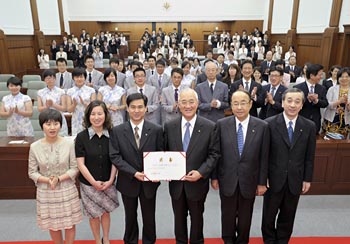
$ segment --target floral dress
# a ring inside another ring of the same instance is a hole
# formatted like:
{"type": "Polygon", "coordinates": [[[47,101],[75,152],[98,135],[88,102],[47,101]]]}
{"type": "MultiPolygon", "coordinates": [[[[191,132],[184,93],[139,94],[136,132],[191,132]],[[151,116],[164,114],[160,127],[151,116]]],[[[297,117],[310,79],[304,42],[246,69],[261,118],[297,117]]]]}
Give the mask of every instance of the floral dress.
{"type": "MultiPolygon", "coordinates": [[[[54,104],[55,103],[61,105],[61,98],[64,94],[65,96],[65,91],[63,89],[56,87],[52,87],[54,88],[50,89],[46,87],[38,91],[38,97],[40,97],[42,101],[43,104],[45,104],[47,100],[52,100],[54,104]]],[[[62,127],[59,134],[62,136],[68,136],[68,128],[66,120],[64,115],[63,112],[60,111],[62,115],[62,127]]],[[[56,108],[50,107],[51,109],[55,109],[56,108]]]]}
{"type": "Polygon", "coordinates": [[[72,125],[72,136],[76,136],[80,131],[84,130],[83,123],[85,109],[85,105],[81,103],[80,96],[85,104],[89,104],[91,100],[91,96],[95,93],[95,90],[91,87],[89,87],[85,85],[84,85],[80,88],[75,86],[67,90],[67,95],[71,97],[72,100],[76,100],[77,101],[77,105],[74,112],[72,114],[71,127],[72,125]]]}
{"type": "MultiPolygon", "coordinates": [[[[106,104],[108,107],[108,105],[115,106],[121,106],[122,104],[122,98],[126,93],[125,89],[122,88],[116,85],[113,88],[108,85],[105,86],[101,87],[100,87],[99,91],[102,95],[103,96],[103,100],[106,104]]],[[[124,121],[125,112],[119,110],[114,112],[114,111],[109,110],[111,117],[113,125],[114,126],[118,125],[123,123],[124,121]]]]}
{"type": "MultiPolygon", "coordinates": [[[[34,135],[33,128],[29,117],[25,117],[16,113],[14,113],[9,117],[7,119],[7,135],[10,136],[24,136],[33,137],[34,135]]],[[[11,94],[4,97],[3,96],[2,102],[6,111],[16,107],[20,110],[25,110],[25,103],[29,101],[31,102],[31,98],[28,96],[21,93],[18,93],[18,94],[14,96],[11,94]]]]}

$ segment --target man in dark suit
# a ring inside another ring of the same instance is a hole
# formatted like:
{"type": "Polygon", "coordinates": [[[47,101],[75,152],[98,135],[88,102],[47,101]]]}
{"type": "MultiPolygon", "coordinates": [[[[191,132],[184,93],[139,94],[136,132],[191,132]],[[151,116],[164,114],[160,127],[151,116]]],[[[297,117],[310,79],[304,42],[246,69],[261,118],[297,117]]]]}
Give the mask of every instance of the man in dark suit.
{"type": "Polygon", "coordinates": [[[295,83],[297,78],[300,76],[302,71],[301,67],[297,66],[296,63],[296,57],[294,56],[290,56],[288,60],[289,61],[289,65],[285,68],[285,72],[290,74],[290,81],[291,83],[295,83]]]}
{"type": "Polygon", "coordinates": [[[266,54],[266,60],[265,60],[261,63],[261,67],[262,79],[268,82],[269,81],[269,77],[268,76],[270,68],[274,67],[275,65],[275,61],[272,60],[273,55],[271,51],[268,51],[266,54]]]}
{"type": "Polygon", "coordinates": [[[270,78],[270,84],[263,86],[261,96],[257,99],[260,99],[260,102],[262,105],[261,109],[259,113],[259,118],[264,119],[273,116],[282,112],[283,112],[282,103],[282,95],[285,90],[287,90],[287,88],[281,84],[283,77],[284,71],[280,68],[276,67],[272,67],[269,72],[270,78]]]}
{"type": "Polygon", "coordinates": [[[155,243],[156,239],[155,209],[156,197],[156,192],[160,182],[154,182],[144,181],[145,177],[143,170],[143,152],[163,151],[163,133],[161,127],[145,120],[144,119],[147,103],[147,97],[139,93],[135,93],[128,96],[126,100],[130,121],[124,123],[113,128],[110,137],[110,157],[112,162],[118,169],[118,174],[116,187],[121,193],[125,211],[125,222],[124,243],[133,244],[137,244],[139,231],[137,221],[137,214],[138,202],[140,200],[143,223],[142,239],[143,243],[155,243]]]}
{"type": "Polygon", "coordinates": [[[224,64],[225,58],[224,54],[220,53],[220,55],[219,53],[217,59],[218,73],[223,77],[224,77],[227,71],[228,67],[228,66],[225,62],[224,64]]]}
{"type": "Polygon", "coordinates": [[[255,52],[255,46],[251,46],[249,51],[248,52],[247,57],[250,57],[252,60],[255,67],[256,63],[256,62],[258,58],[258,54],[259,53],[255,52]]]}
{"type": "Polygon", "coordinates": [[[250,111],[249,110],[250,115],[255,116],[253,117],[258,117],[257,108],[261,107],[260,101],[258,98],[261,94],[262,90],[262,86],[258,83],[253,80],[252,81],[253,67],[253,62],[250,60],[244,60],[242,64],[242,69],[241,71],[243,78],[239,80],[234,82],[231,86],[230,91],[230,99],[234,92],[240,89],[243,89],[247,91],[251,94],[252,101],[252,105],[250,111]]]}
{"type": "Polygon", "coordinates": [[[186,151],[186,175],[183,181],[170,181],[169,187],[174,215],[176,243],[183,244],[188,244],[188,238],[187,217],[189,212],[191,221],[190,234],[190,243],[204,243],[203,230],[203,221],[204,205],[209,188],[209,177],[212,171],[215,167],[219,156],[219,146],[216,134],[214,123],[206,119],[196,115],[198,104],[197,93],[189,88],[180,91],[179,102],[179,108],[182,114],[181,118],[166,122],[164,127],[165,147],[168,151],[186,151]]]}
{"type": "Polygon", "coordinates": [[[188,39],[184,40],[184,47],[187,47],[187,44],[189,44],[191,49],[193,46],[193,40],[191,38],[190,34],[187,34],[187,38],[188,39]]]}
{"type": "Polygon", "coordinates": [[[323,66],[319,64],[312,64],[307,68],[306,75],[306,81],[295,86],[297,88],[303,91],[306,98],[300,114],[301,115],[315,122],[316,128],[316,133],[320,132],[321,122],[321,117],[320,108],[324,108],[328,106],[328,102],[326,96],[326,88],[319,84],[322,77],[323,70],[323,66]]]}
{"type": "Polygon", "coordinates": [[[221,155],[217,166],[217,170],[212,174],[212,188],[220,190],[221,208],[222,238],[225,244],[244,243],[248,244],[255,195],[263,195],[266,190],[267,178],[268,153],[270,144],[269,141],[269,132],[267,123],[248,114],[252,105],[252,100],[250,94],[244,90],[238,90],[233,93],[231,104],[232,111],[234,115],[217,121],[217,132],[219,140],[221,155]]]}
{"type": "Polygon", "coordinates": [[[295,87],[284,91],[282,103],[284,108],[284,112],[275,116],[265,119],[268,123],[271,137],[270,145],[268,175],[269,187],[264,196],[262,227],[261,226],[264,242],[266,244],[288,244],[293,229],[293,225],[300,194],[305,194],[310,188],[312,179],[316,142],[316,128],[313,122],[298,115],[302,108],[305,98],[303,92],[295,87]]]}
{"type": "Polygon", "coordinates": [[[195,89],[198,95],[199,105],[198,110],[199,108],[199,115],[200,115],[214,122],[224,117],[224,110],[229,107],[228,98],[228,85],[220,81],[216,80],[216,76],[218,67],[214,62],[207,62],[205,68],[205,72],[207,77],[207,81],[202,83],[198,84],[195,89]]]}

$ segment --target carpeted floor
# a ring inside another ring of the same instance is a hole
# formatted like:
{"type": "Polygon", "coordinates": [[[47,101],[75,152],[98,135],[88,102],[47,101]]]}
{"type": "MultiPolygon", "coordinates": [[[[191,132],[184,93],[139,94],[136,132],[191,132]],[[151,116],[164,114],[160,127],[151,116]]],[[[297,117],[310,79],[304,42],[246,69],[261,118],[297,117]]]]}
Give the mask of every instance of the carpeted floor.
{"type": "MultiPolygon", "coordinates": [[[[350,242],[350,237],[333,237],[335,238],[329,237],[295,237],[297,238],[292,238],[289,244],[349,244],[350,242]]],[[[0,242],[0,244],[52,244],[52,242],[46,241],[32,241],[28,242],[0,242]]],[[[214,238],[209,238],[205,240],[205,244],[221,244],[223,243],[220,239],[214,238]]],[[[156,244],[175,244],[175,241],[170,239],[160,239],[162,240],[157,240],[156,244]]],[[[261,238],[251,238],[250,240],[250,244],[263,244],[263,242],[261,238]]],[[[90,240],[88,241],[78,240],[80,241],[75,241],[75,244],[94,244],[95,242],[90,240]]],[[[109,242],[112,244],[121,244],[124,242],[122,241],[118,240],[113,240],[109,242]]]]}

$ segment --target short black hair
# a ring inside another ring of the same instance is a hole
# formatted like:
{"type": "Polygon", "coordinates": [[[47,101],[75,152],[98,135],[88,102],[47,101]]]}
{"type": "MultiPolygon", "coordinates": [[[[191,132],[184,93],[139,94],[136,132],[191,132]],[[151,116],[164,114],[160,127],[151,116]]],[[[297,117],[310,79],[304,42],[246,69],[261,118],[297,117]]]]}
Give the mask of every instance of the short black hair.
{"type": "Polygon", "coordinates": [[[7,81],[7,88],[9,85],[10,84],[17,86],[21,86],[22,88],[22,80],[21,80],[17,77],[10,77],[7,81]]]}
{"type": "Polygon", "coordinates": [[[56,60],[56,64],[57,66],[59,62],[61,63],[64,62],[67,66],[67,60],[64,58],[59,58],[56,60]]]}
{"type": "Polygon", "coordinates": [[[151,55],[152,56],[150,56],[147,58],[148,62],[150,59],[154,59],[154,61],[156,61],[156,57],[155,57],[151,55]]]}
{"type": "Polygon", "coordinates": [[[184,73],[182,69],[177,67],[175,68],[173,68],[171,72],[171,76],[173,76],[173,73],[177,73],[181,75],[183,78],[184,73]]]}
{"type": "Polygon", "coordinates": [[[95,60],[93,56],[91,55],[86,55],[84,59],[84,63],[88,60],[86,59],[90,59],[95,60]]]}
{"type": "Polygon", "coordinates": [[[159,65],[161,65],[165,67],[165,65],[166,65],[164,60],[162,59],[160,59],[156,61],[156,66],[159,65]]]}
{"type": "Polygon", "coordinates": [[[310,64],[307,69],[306,72],[306,78],[309,79],[310,79],[311,75],[312,75],[316,76],[320,70],[323,70],[323,66],[319,64],[310,64]]]}
{"type": "Polygon", "coordinates": [[[347,73],[350,77],[350,71],[349,67],[343,67],[342,69],[341,67],[337,74],[337,80],[339,83],[339,80],[343,73],[347,73]]]}
{"type": "Polygon", "coordinates": [[[224,54],[223,53],[219,53],[218,56],[218,57],[221,56],[225,58],[224,54]]]}
{"type": "Polygon", "coordinates": [[[278,67],[272,66],[269,71],[269,76],[272,72],[277,71],[280,75],[281,76],[285,75],[284,74],[284,70],[282,68],[278,67]]]}
{"type": "Polygon", "coordinates": [[[275,61],[275,63],[276,67],[278,65],[283,65],[284,68],[285,66],[285,61],[283,59],[279,59],[275,61]]]}
{"type": "Polygon", "coordinates": [[[43,124],[47,122],[52,121],[59,122],[61,127],[62,127],[62,115],[58,110],[52,109],[46,109],[40,113],[39,116],[39,123],[42,130],[43,128],[43,124]]]}
{"type": "Polygon", "coordinates": [[[133,101],[142,99],[144,101],[144,105],[145,107],[147,106],[148,98],[144,95],[140,93],[134,93],[129,95],[128,95],[126,99],[126,103],[129,108],[130,105],[132,101],[133,103],[133,101]]]}
{"type": "Polygon", "coordinates": [[[72,71],[72,78],[81,76],[82,74],[86,80],[87,75],[86,70],[83,68],[76,67],[78,68],[74,68],[72,71]]]}
{"type": "Polygon", "coordinates": [[[42,79],[45,80],[46,77],[51,76],[55,77],[55,72],[54,71],[50,69],[47,69],[43,71],[42,75],[42,79]]]}
{"type": "Polygon", "coordinates": [[[116,82],[117,82],[117,74],[115,69],[111,68],[106,68],[104,74],[104,79],[106,82],[106,78],[112,73],[114,74],[116,82]]]}
{"type": "Polygon", "coordinates": [[[86,129],[87,128],[91,127],[90,116],[93,109],[94,108],[98,106],[101,106],[104,112],[105,116],[105,120],[103,124],[103,128],[108,130],[112,128],[112,123],[111,119],[110,114],[105,103],[102,101],[98,100],[94,100],[93,102],[92,100],[86,108],[84,114],[84,118],[83,125],[86,129]]]}
{"type": "Polygon", "coordinates": [[[190,66],[192,65],[187,61],[183,61],[185,62],[182,62],[181,67],[182,69],[186,67],[187,65],[191,65],[190,66]]]}
{"type": "Polygon", "coordinates": [[[253,68],[254,66],[254,65],[253,61],[249,59],[245,59],[242,63],[241,65],[242,69],[244,65],[247,64],[251,64],[253,68]]]}
{"type": "Polygon", "coordinates": [[[146,76],[146,73],[144,69],[140,67],[136,68],[133,72],[133,76],[135,76],[135,73],[139,71],[142,71],[146,76]]]}
{"type": "Polygon", "coordinates": [[[110,57],[109,64],[114,63],[120,64],[119,63],[119,59],[114,57],[112,57],[111,59],[110,57]]]}

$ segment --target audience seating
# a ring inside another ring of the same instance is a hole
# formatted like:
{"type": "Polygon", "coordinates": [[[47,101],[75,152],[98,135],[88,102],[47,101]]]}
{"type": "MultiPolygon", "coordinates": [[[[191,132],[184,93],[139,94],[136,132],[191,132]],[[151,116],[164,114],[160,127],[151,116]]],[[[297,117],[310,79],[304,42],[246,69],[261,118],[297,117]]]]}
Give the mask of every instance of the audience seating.
{"type": "Polygon", "coordinates": [[[108,68],[109,66],[109,59],[103,59],[103,68],[108,68]]]}
{"type": "Polygon", "coordinates": [[[23,82],[22,87],[24,88],[28,88],[28,82],[31,81],[41,81],[41,76],[39,75],[23,75],[22,80],[23,82]]]}
{"type": "Polygon", "coordinates": [[[56,69],[57,68],[56,61],[57,60],[49,60],[49,65],[50,69],[56,69]]]}
{"type": "Polygon", "coordinates": [[[0,82],[5,82],[6,83],[8,79],[15,76],[16,75],[10,74],[0,74],[0,82]]]}
{"type": "Polygon", "coordinates": [[[46,83],[43,81],[30,81],[29,80],[28,85],[27,95],[31,97],[32,100],[36,101],[37,99],[37,91],[46,87],[46,83]]]}
{"type": "Polygon", "coordinates": [[[33,114],[30,120],[31,120],[32,125],[34,130],[34,137],[36,138],[40,138],[44,137],[44,134],[40,126],[39,121],[39,116],[40,112],[38,110],[37,106],[33,106],[33,114]]]}
{"type": "Polygon", "coordinates": [[[7,119],[5,118],[0,118],[0,137],[7,136],[7,119]]]}
{"type": "Polygon", "coordinates": [[[3,90],[2,88],[0,91],[0,101],[2,101],[2,98],[7,95],[11,93],[10,92],[7,88],[6,86],[6,89],[3,90]]]}
{"type": "Polygon", "coordinates": [[[73,69],[74,68],[74,64],[72,60],[67,60],[67,68],[69,68],[73,69]]]}

